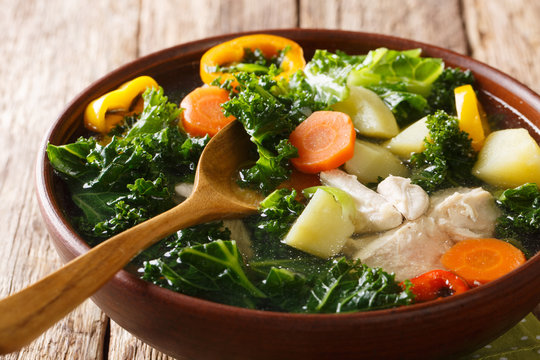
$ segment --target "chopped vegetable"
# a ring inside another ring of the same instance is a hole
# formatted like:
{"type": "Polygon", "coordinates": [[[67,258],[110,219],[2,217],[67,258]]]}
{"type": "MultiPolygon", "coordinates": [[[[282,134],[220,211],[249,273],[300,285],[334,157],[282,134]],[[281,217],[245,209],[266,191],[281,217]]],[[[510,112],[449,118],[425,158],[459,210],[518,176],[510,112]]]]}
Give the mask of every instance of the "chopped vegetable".
{"type": "Polygon", "coordinates": [[[385,178],[390,175],[401,176],[408,176],[410,172],[408,168],[394,154],[384,147],[380,145],[366,141],[357,139],[355,140],[354,153],[353,157],[345,163],[344,167],[347,172],[356,176],[360,182],[365,184],[370,183],[376,183],[381,178],[385,178]]]}
{"type": "Polygon", "coordinates": [[[237,77],[239,83],[240,93],[222,106],[228,115],[233,115],[241,122],[257,147],[259,158],[253,167],[242,170],[240,185],[255,188],[267,194],[274,190],[277,186],[289,177],[290,171],[289,159],[297,155],[297,149],[289,143],[288,138],[295,127],[314,111],[322,109],[326,106],[314,100],[314,94],[307,90],[303,89],[300,80],[297,88],[283,87],[270,77],[265,75],[258,77],[252,74],[241,73],[237,77]]]}
{"type": "Polygon", "coordinates": [[[472,141],[472,146],[475,151],[480,151],[484,143],[485,137],[484,128],[487,128],[487,120],[474,91],[471,85],[464,85],[454,89],[457,114],[460,129],[468,133],[472,141]]]}
{"type": "Polygon", "coordinates": [[[503,239],[508,238],[518,240],[530,255],[540,251],[540,190],[536,184],[529,183],[513,189],[509,189],[503,192],[497,200],[497,204],[502,211],[502,215],[497,219],[496,232],[497,237],[503,239]]]}
{"type": "Polygon", "coordinates": [[[432,270],[409,280],[412,284],[410,290],[415,296],[415,302],[422,302],[434,300],[440,298],[462,293],[468,290],[470,287],[465,281],[455,274],[449,271],[441,270],[432,270]]]}
{"type": "Polygon", "coordinates": [[[384,102],[394,115],[398,125],[402,127],[406,126],[428,114],[430,109],[426,98],[422,95],[407,91],[406,87],[401,84],[384,84],[370,86],[369,89],[375,92],[384,102]]]}
{"type": "Polygon", "coordinates": [[[356,67],[361,65],[365,58],[363,55],[348,55],[342,52],[338,51],[334,54],[325,50],[316,50],[315,54],[306,66],[304,70],[306,77],[306,82],[312,87],[316,94],[318,100],[326,103],[329,105],[345,100],[349,95],[349,90],[346,83],[349,73],[356,67]]]}
{"type": "Polygon", "coordinates": [[[149,88],[157,89],[158,85],[156,81],[148,76],[141,76],[123,84],[117,89],[106,94],[91,102],[87,107],[84,114],[84,124],[89,129],[106,135],[116,125],[122,121],[125,116],[135,112],[139,113],[142,109],[137,98],[149,88]]]}
{"type": "Polygon", "coordinates": [[[422,153],[413,154],[410,161],[413,173],[411,178],[413,183],[421,186],[426,192],[431,193],[437,190],[457,186],[470,186],[476,184],[477,180],[472,175],[472,168],[476,161],[477,154],[472,147],[468,134],[460,130],[457,118],[449,115],[442,111],[439,111],[427,117],[427,126],[429,130],[429,139],[424,140],[425,149],[422,153]]]}
{"type": "Polygon", "coordinates": [[[384,146],[390,150],[391,152],[400,157],[406,159],[410,158],[413,153],[421,153],[425,148],[425,141],[429,136],[429,130],[427,126],[427,117],[424,117],[405,128],[397,135],[385,143],[384,146]]]}
{"type": "Polygon", "coordinates": [[[291,144],[298,149],[298,157],[291,159],[292,164],[299,170],[306,173],[316,173],[327,170],[333,169],[340,166],[350,159],[351,159],[354,153],[354,141],[356,137],[354,127],[351,118],[346,114],[335,111],[316,111],[294,129],[289,138],[291,144]]]}
{"type": "MultiPolygon", "coordinates": [[[[340,196],[347,201],[338,201],[333,194],[318,186],[316,191],[309,203],[297,219],[283,240],[284,243],[295,248],[316,256],[323,258],[329,258],[340,253],[347,240],[354,232],[353,217],[356,210],[353,202],[349,195],[340,190],[340,196]]],[[[337,192],[339,189],[333,189],[337,192]]]]}
{"type": "Polygon", "coordinates": [[[47,146],[48,157],[57,174],[67,181],[73,202],[81,209],[73,216],[77,221],[79,230],[93,244],[133,226],[174,206],[174,185],[181,181],[193,181],[193,170],[208,138],[190,138],[177,125],[179,110],[175,104],[169,102],[162,89],[150,89],[143,94],[144,108],[137,121],[123,137],[113,137],[109,144],[101,145],[93,138],[85,139],[81,138],[72,144],[57,146],[51,144],[47,146]]]}
{"type": "Polygon", "coordinates": [[[400,51],[379,48],[368,53],[362,67],[356,70],[351,71],[347,81],[348,85],[362,86],[366,87],[369,86],[385,84],[401,84],[410,92],[425,96],[429,95],[431,88],[431,84],[437,79],[444,69],[444,64],[441,59],[435,58],[420,57],[421,49],[416,49],[400,51]]]}
{"type": "Polygon", "coordinates": [[[370,137],[385,138],[389,138],[395,136],[399,131],[398,125],[394,116],[390,110],[376,93],[366,88],[359,86],[351,86],[349,89],[350,94],[344,101],[334,104],[332,108],[337,111],[343,112],[347,114],[351,117],[355,128],[359,134],[370,137]]]}
{"type": "Polygon", "coordinates": [[[226,90],[216,86],[206,86],[197,88],[188,94],[181,102],[180,107],[184,109],[182,115],[182,123],[186,132],[192,136],[203,136],[208,135],[213,136],[229,123],[236,119],[232,116],[225,116],[221,107],[221,105],[229,100],[229,94],[226,90]]]}
{"type": "Polygon", "coordinates": [[[496,279],[515,269],[526,261],[525,256],[521,251],[507,242],[501,240],[490,238],[484,238],[482,239],[468,239],[460,241],[449,250],[441,257],[441,261],[444,266],[464,279],[471,285],[476,285],[483,284],[496,279]]]}
{"type": "Polygon", "coordinates": [[[471,70],[462,70],[458,68],[445,68],[440,75],[431,86],[431,92],[427,98],[429,106],[432,110],[442,110],[451,115],[457,115],[454,93],[454,89],[460,86],[468,84],[473,85],[475,80],[471,70]]]}
{"type": "Polygon", "coordinates": [[[362,310],[375,310],[410,304],[414,297],[408,285],[404,290],[396,283],[393,276],[380,269],[373,269],[363,265],[358,261],[350,261],[343,258],[333,261],[333,265],[324,275],[318,278],[307,304],[308,312],[329,313],[343,313],[362,310]]]}
{"type": "Polygon", "coordinates": [[[517,128],[515,129],[509,129],[499,130],[492,133],[485,139],[484,145],[478,155],[478,160],[474,165],[473,174],[480,179],[489,184],[503,188],[516,187],[528,183],[533,183],[540,184],[540,147],[533,137],[529,133],[525,128],[517,128]]]}
{"type": "MultiPolygon", "coordinates": [[[[276,77],[278,79],[287,78],[299,69],[302,69],[305,65],[302,48],[296,42],[279,36],[263,34],[257,34],[239,37],[215,46],[207,51],[201,58],[200,65],[200,74],[202,81],[206,84],[210,85],[216,80],[223,82],[227,80],[232,80],[232,86],[236,88],[237,84],[234,74],[240,71],[248,71],[261,73],[268,73],[270,70],[267,64],[257,64],[257,61],[249,61],[253,54],[261,51],[265,58],[270,60],[275,59],[274,64],[275,69],[278,73],[276,77]]],[[[260,60],[260,57],[254,56],[260,60]]]]}

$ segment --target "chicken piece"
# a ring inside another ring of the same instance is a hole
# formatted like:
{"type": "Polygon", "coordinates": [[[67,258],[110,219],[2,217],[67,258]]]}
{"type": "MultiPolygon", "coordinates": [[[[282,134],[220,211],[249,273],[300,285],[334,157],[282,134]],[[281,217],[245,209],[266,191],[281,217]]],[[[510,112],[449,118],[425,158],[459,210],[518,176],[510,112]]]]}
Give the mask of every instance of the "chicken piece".
{"type": "Polygon", "coordinates": [[[381,234],[371,235],[355,239],[348,240],[344,249],[344,255],[354,259],[360,259],[362,263],[372,267],[379,267],[390,273],[393,272],[397,281],[408,279],[434,269],[445,269],[440,261],[441,257],[453,244],[446,233],[440,230],[432,219],[423,216],[414,221],[407,221],[401,226],[381,234]]]}
{"type": "Polygon", "coordinates": [[[385,198],[389,202],[400,211],[407,220],[415,220],[425,213],[429,207],[430,201],[428,194],[419,186],[411,183],[411,179],[390,175],[378,185],[377,192],[385,198]]]}
{"type": "Polygon", "coordinates": [[[428,216],[432,217],[437,225],[454,241],[459,241],[468,238],[474,238],[493,237],[494,233],[496,220],[500,213],[495,203],[493,196],[487,191],[481,188],[454,188],[437,193],[432,196],[430,209],[428,211],[428,216]]]}
{"type": "Polygon", "coordinates": [[[356,233],[364,233],[387,230],[399,226],[403,220],[401,213],[391,204],[379,194],[360,183],[354,175],[350,175],[340,170],[335,169],[319,173],[323,184],[341,189],[347,193],[353,198],[357,212],[354,220],[355,230],[356,233]]]}

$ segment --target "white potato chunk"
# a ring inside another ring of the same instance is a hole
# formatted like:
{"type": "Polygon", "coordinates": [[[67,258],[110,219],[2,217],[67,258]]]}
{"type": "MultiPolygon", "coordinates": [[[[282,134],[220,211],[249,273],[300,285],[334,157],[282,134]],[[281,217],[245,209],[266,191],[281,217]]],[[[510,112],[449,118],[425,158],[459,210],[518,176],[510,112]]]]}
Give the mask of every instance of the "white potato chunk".
{"type": "Polygon", "coordinates": [[[390,175],[407,177],[409,173],[408,168],[393,154],[388,150],[380,145],[357,139],[355,144],[353,157],[343,165],[347,172],[356,176],[362,183],[377,182],[379,177],[385,178],[390,175]]]}
{"type": "Polygon", "coordinates": [[[526,129],[520,128],[515,129],[508,129],[496,131],[490,134],[486,139],[483,147],[479,153],[477,161],[473,168],[473,174],[487,183],[496,186],[505,188],[512,187],[516,187],[529,182],[533,182],[540,185],[540,148],[536,142],[530,135],[526,129]]]}
{"type": "Polygon", "coordinates": [[[323,184],[337,188],[344,191],[349,194],[355,203],[356,211],[354,221],[356,233],[363,233],[388,230],[401,224],[403,220],[401,213],[395,207],[376,192],[368,188],[359,182],[354,175],[350,175],[340,170],[334,169],[335,170],[325,171],[320,173],[320,177],[323,184]]]}
{"type": "Polygon", "coordinates": [[[333,110],[344,112],[350,116],[354,124],[355,129],[362,135],[380,138],[390,138],[394,136],[399,132],[399,128],[392,112],[375,92],[360,86],[351,86],[349,89],[349,96],[343,101],[333,105],[333,110]]]}
{"type": "Polygon", "coordinates": [[[354,232],[354,226],[350,217],[343,214],[342,205],[330,194],[322,189],[318,189],[293,225],[284,239],[283,242],[290,246],[322,258],[328,258],[336,255],[340,253],[345,243],[354,232]]]}
{"type": "Polygon", "coordinates": [[[418,153],[424,151],[424,141],[429,135],[429,130],[426,123],[427,118],[422,118],[404,129],[398,134],[383,145],[394,154],[403,158],[409,158],[414,153],[418,153]]]}

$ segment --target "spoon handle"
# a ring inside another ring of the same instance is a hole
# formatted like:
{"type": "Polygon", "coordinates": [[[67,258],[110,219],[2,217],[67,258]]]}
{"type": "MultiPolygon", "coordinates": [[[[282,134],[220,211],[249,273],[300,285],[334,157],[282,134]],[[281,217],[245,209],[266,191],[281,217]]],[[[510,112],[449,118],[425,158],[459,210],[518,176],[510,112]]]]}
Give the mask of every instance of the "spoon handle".
{"type": "Polygon", "coordinates": [[[210,196],[202,196],[207,201],[201,201],[200,197],[192,196],[181,204],[174,208],[109,239],[73,260],[60,269],[21,291],[0,301],[0,354],[5,354],[16,350],[30,342],[76,307],[100,288],[142,250],[175,231],[199,223],[212,220],[223,215],[219,206],[215,206],[210,196]]]}

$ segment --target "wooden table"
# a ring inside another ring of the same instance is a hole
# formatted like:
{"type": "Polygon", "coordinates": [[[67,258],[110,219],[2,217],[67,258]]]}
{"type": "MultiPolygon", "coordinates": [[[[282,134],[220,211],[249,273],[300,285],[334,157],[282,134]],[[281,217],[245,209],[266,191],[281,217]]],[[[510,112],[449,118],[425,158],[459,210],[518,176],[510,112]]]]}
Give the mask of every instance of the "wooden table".
{"type": "MultiPolygon", "coordinates": [[[[117,67],[138,57],[176,44],[224,33],[261,29],[302,27],[307,28],[334,28],[392,34],[438,45],[469,55],[510,74],[535,90],[540,91],[540,21],[540,3],[532,0],[289,0],[137,0],[94,0],[90,1],[36,0],[0,0],[0,159],[0,298],[13,293],[58,268],[61,264],[41,219],[34,191],[34,162],[44,134],[70,99],[90,83],[117,67]]],[[[138,340],[112,322],[91,301],[87,301],[30,345],[18,352],[0,358],[9,359],[163,359],[167,357],[138,340]]]]}

